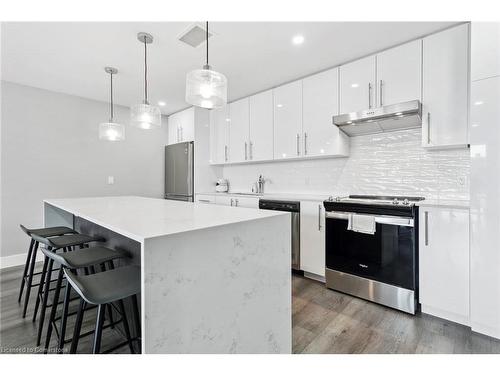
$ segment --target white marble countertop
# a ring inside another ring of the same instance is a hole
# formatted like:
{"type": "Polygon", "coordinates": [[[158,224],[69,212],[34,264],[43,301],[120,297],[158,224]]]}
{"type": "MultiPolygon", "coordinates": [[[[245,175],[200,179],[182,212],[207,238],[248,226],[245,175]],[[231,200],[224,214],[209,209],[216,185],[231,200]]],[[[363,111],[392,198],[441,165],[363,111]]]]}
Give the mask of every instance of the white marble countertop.
{"type": "Polygon", "coordinates": [[[267,199],[287,200],[310,201],[323,201],[329,198],[331,195],[323,194],[316,194],[294,193],[275,193],[253,194],[247,193],[249,194],[234,192],[199,192],[195,194],[203,195],[220,196],[251,197],[267,199]]]}
{"type": "Polygon", "coordinates": [[[47,199],[44,202],[58,208],[132,239],[142,242],[146,239],[207,228],[214,227],[275,216],[288,215],[288,213],[247,208],[211,205],[135,196],[110,196],[110,197],[47,199]]]}
{"type": "Polygon", "coordinates": [[[458,208],[469,209],[470,207],[470,201],[468,200],[461,200],[441,199],[426,199],[417,203],[417,206],[424,207],[441,207],[458,208]]]}

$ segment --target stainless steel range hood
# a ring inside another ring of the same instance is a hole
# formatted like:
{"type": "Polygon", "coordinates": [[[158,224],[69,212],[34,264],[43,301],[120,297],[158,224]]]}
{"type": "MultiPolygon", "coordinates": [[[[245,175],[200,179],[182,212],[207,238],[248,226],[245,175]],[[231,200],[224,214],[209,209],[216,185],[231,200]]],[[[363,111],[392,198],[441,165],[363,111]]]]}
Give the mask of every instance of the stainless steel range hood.
{"type": "Polygon", "coordinates": [[[421,119],[422,107],[419,100],[405,102],[357,112],[353,112],[336,116],[333,116],[333,124],[338,126],[341,130],[349,136],[355,136],[388,132],[404,129],[416,128],[421,127],[421,119]]]}

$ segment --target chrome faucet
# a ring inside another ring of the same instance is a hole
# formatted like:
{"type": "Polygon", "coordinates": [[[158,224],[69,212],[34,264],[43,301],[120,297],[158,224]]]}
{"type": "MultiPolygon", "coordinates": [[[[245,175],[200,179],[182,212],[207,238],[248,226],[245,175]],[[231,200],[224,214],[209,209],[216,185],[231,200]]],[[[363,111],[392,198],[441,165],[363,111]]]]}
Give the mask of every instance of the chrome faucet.
{"type": "Polygon", "coordinates": [[[257,182],[257,193],[262,194],[264,193],[264,188],[265,180],[262,175],[260,175],[257,182]]]}

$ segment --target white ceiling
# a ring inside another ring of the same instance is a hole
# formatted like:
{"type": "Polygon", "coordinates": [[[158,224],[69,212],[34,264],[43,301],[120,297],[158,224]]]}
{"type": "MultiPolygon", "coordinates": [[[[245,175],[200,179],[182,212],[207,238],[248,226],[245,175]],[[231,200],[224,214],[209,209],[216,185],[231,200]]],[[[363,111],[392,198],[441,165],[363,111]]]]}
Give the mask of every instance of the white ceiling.
{"type": "MultiPolygon", "coordinates": [[[[184,102],[185,76],[188,71],[201,67],[204,63],[205,43],[194,49],[177,39],[193,22],[133,23],[129,22],[81,23],[26,22],[22,23],[2,23],[1,37],[2,41],[2,80],[103,101],[108,101],[108,77],[103,70],[103,66],[113,66],[120,69],[115,81],[115,103],[130,106],[141,101],[143,90],[143,50],[136,38],[137,32],[143,31],[151,33],[155,38],[154,43],[148,48],[150,100],[153,104],[160,100],[168,103],[162,110],[166,115],[189,106],[184,102]]],[[[454,24],[449,22],[215,22],[210,24],[210,29],[215,35],[210,40],[210,66],[227,76],[229,84],[228,92],[229,100],[240,98],[313,73],[445,28],[454,24]],[[299,46],[292,45],[291,38],[298,33],[305,37],[305,42],[299,46]]]]}

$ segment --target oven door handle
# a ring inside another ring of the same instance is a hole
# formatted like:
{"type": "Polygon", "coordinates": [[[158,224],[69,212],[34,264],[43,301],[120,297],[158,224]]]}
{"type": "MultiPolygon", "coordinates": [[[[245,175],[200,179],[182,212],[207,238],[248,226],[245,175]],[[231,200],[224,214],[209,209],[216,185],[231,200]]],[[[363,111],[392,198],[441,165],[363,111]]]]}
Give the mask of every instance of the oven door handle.
{"type": "MultiPolygon", "coordinates": [[[[414,219],[405,217],[387,216],[374,216],[376,223],[401,226],[414,227],[414,219]]],[[[351,213],[341,212],[326,212],[324,216],[328,219],[335,219],[348,220],[351,213]]]]}

